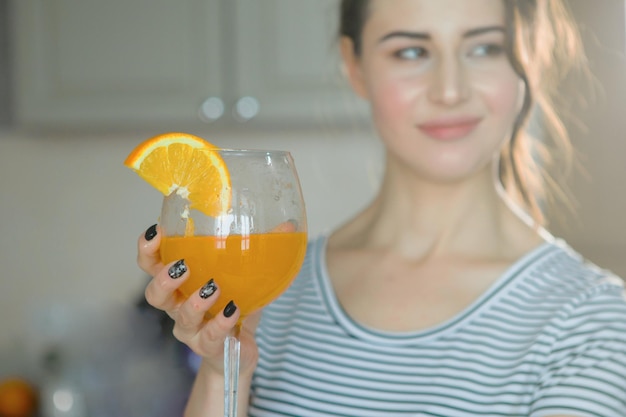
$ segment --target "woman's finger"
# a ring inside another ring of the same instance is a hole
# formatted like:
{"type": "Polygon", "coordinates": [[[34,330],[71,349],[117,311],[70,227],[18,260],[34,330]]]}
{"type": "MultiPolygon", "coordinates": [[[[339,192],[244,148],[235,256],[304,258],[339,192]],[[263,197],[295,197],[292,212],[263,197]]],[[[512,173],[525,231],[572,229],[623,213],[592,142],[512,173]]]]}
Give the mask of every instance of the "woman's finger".
{"type": "Polygon", "coordinates": [[[174,335],[180,342],[187,342],[194,338],[202,326],[205,322],[205,314],[215,303],[219,295],[219,289],[212,278],[194,294],[191,295],[185,302],[181,304],[176,313],[175,324],[173,331],[174,335]]]}
{"type": "Polygon", "coordinates": [[[270,232],[275,233],[288,233],[295,232],[297,229],[297,221],[295,220],[290,219],[290,220],[284,222],[280,224],[273,228],[270,232]]]}
{"type": "Polygon", "coordinates": [[[154,277],[163,267],[161,260],[159,251],[160,241],[160,228],[155,224],[147,229],[138,239],[138,249],[137,262],[140,268],[148,274],[154,277]]]}
{"type": "Polygon", "coordinates": [[[194,338],[190,345],[200,356],[209,357],[213,357],[218,354],[223,354],[223,347],[225,338],[232,332],[239,318],[239,310],[234,302],[230,301],[226,306],[223,311],[204,324],[194,338]]]}
{"type": "Polygon", "coordinates": [[[145,298],[149,304],[158,309],[165,310],[170,314],[178,308],[182,301],[180,296],[176,291],[189,276],[189,271],[185,261],[182,259],[167,265],[159,271],[147,285],[145,291],[145,298]]]}

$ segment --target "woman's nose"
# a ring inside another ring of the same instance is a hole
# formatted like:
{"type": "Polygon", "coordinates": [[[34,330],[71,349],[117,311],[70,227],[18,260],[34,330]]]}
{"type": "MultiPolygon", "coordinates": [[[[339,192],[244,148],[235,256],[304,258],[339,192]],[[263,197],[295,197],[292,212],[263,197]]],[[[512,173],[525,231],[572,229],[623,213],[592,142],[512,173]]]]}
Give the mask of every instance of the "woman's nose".
{"type": "Polygon", "coordinates": [[[464,101],[469,97],[470,91],[467,73],[459,59],[455,57],[442,57],[434,69],[431,84],[429,87],[429,97],[432,102],[444,105],[453,106],[464,101]]]}

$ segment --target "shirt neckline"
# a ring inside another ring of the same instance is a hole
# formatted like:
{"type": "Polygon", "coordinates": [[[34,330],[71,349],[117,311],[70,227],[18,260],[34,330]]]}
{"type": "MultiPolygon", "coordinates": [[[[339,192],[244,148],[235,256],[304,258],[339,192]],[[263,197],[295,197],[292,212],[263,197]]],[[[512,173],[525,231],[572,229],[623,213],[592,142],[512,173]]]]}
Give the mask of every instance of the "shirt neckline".
{"type": "Polygon", "coordinates": [[[334,291],[327,268],[326,259],[326,250],[329,236],[325,234],[318,237],[313,243],[312,264],[315,269],[314,274],[322,299],[323,305],[330,315],[347,333],[356,338],[378,344],[389,345],[403,345],[423,342],[427,339],[439,337],[452,331],[476,315],[481,310],[495,301],[504,293],[504,289],[510,285],[518,275],[538,260],[559,249],[563,244],[560,240],[552,238],[547,240],[529,251],[508,267],[502,275],[478,298],[462,311],[453,317],[429,328],[406,332],[397,332],[380,330],[366,326],[352,319],[341,306],[334,291]]]}

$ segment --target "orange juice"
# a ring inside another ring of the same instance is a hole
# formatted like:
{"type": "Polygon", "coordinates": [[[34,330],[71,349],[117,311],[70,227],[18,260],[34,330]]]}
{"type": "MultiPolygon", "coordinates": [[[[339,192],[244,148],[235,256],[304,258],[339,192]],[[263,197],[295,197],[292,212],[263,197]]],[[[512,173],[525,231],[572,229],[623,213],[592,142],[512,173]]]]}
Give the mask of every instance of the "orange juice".
{"type": "Polygon", "coordinates": [[[199,290],[209,279],[214,278],[221,292],[220,298],[208,312],[213,315],[219,314],[229,301],[233,300],[240,310],[242,317],[268,304],[280,295],[290,284],[300,269],[305,254],[307,237],[305,232],[275,232],[262,234],[238,235],[231,235],[227,237],[210,236],[164,237],[161,243],[161,256],[164,263],[184,259],[190,270],[190,276],[178,290],[186,297],[199,290]]]}

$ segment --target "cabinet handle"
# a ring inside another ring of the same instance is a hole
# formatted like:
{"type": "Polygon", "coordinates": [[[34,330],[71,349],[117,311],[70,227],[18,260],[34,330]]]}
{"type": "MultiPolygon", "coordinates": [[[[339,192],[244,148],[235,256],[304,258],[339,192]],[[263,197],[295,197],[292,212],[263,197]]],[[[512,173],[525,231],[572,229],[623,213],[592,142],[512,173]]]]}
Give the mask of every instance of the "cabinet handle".
{"type": "Polygon", "coordinates": [[[199,118],[206,122],[213,122],[221,118],[224,114],[225,107],[222,99],[218,97],[209,97],[202,103],[198,111],[199,118]]]}
{"type": "Polygon", "coordinates": [[[236,103],[233,110],[234,115],[239,122],[245,122],[250,120],[257,116],[260,110],[260,105],[259,101],[255,98],[250,96],[246,96],[240,98],[236,103]]]}

